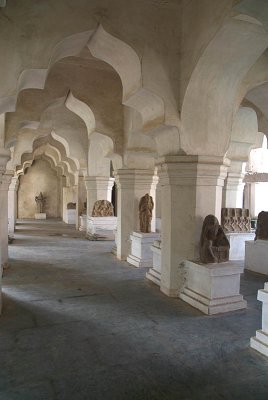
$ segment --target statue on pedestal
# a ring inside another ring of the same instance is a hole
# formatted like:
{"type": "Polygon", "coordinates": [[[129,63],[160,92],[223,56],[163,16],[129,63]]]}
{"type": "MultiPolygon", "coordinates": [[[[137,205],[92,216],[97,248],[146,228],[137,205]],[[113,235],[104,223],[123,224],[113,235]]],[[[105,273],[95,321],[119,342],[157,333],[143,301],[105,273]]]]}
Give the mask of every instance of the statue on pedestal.
{"type": "Polygon", "coordinates": [[[222,228],[219,224],[218,219],[213,215],[209,215],[204,219],[202,230],[200,242],[200,261],[205,264],[210,263],[217,263],[224,262],[229,260],[229,253],[230,245],[228,240],[222,228]]]}
{"type": "Polygon", "coordinates": [[[140,231],[144,233],[150,233],[151,231],[151,227],[152,213],[154,206],[153,198],[147,193],[147,194],[140,199],[139,206],[139,213],[140,227],[140,231]]]}
{"type": "Polygon", "coordinates": [[[92,212],[92,217],[109,217],[114,216],[114,209],[112,203],[107,200],[99,200],[95,202],[92,212]]]}
{"type": "Polygon", "coordinates": [[[35,201],[37,205],[38,213],[43,213],[44,204],[45,204],[46,197],[43,196],[42,192],[40,192],[38,196],[35,196],[35,201]]]}

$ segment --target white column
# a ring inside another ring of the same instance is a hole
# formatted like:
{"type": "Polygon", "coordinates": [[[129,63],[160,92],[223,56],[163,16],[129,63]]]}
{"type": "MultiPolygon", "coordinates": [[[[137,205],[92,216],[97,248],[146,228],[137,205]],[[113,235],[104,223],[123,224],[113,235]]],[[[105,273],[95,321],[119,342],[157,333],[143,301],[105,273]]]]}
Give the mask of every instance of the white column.
{"type": "MultiPolygon", "coordinates": [[[[0,190],[0,232],[2,235],[2,228],[4,232],[5,228],[6,230],[6,238],[8,241],[8,216],[7,203],[7,199],[8,185],[6,191],[6,209],[5,206],[5,201],[1,201],[5,198],[5,196],[2,196],[2,191],[0,190]],[[3,215],[3,220],[2,218],[3,215]]],[[[10,158],[10,150],[4,148],[0,148],[0,188],[5,186],[5,177],[3,177],[4,171],[5,173],[7,163],[10,158]]],[[[0,312],[1,314],[2,306],[1,283],[3,269],[2,266],[2,257],[4,261],[5,255],[5,246],[4,245],[2,246],[2,237],[0,234],[0,262],[1,260],[0,269],[0,312]],[[4,252],[3,253],[2,247],[3,247],[4,248],[4,252]]],[[[7,251],[8,242],[4,242],[6,243],[6,249],[7,251]]]]}
{"type": "Polygon", "coordinates": [[[2,270],[8,267],[8,191],[12,176],[8,174],[4,174],[1,178],[0,189],[0,222],[1,220],[0,227],[0,236],[1,256],[1,268],[2,270]]]}
{"type": "Polygon", "coordinates": [[[94,205],[97,200],[107,200],[111,202],[112,193],[112,189],[114,184],[114,178],[98,176],[88,176],[83,179],[85,179],[85,183],[87,194],[87,214],[89,217],[92,216],[92,212],[93,208],[94,205]]]}
{"type": "Polygon", "coordinates": [[[9,186],[8,195],[8,232],[11,237],[15,236],[14,235],[17,216],[17,193],[19,184],[19,180],[18,176],[16,176],[11,178],[11,182],[9,186]]]}
{"type": "MultiPolygon", "coordinates": [[[[153,170],[120,169],[120,170],[115,171],[114,175],[117,186],[117,257],[122,260],[126,259],[130,252],[130,234],[134,231],[139,231],[139,210],[138,212],[140,198],[148,192],[153,198],[155,203],[155,192],[158,179],[153,170]]],[[[153,216],[151,227],[152,231],[155,231],[155,216],[153,216]]]]}
{"type": "Polygon", "coordinates": [[[223,199],[222,206],[228,208],[243,208],[243,193],[245,184],[243,181],[244,177],[244,173],[242,172],[243,162],[232,161],[231,166],[227,174],[223,190],[223,199]]]}
{"type": "Polygon", "coordinates": [[[250,345],[251,347],[264,355],[268,357],[268,281],[265,285],[264,290],[259,290],[257,299],[263,303],[262,310],[262,329],[257,331],[255,337],[251,338],[250,345]]]}
{"type": "Polygon", "coordinates": [[[160,290],[169,296],[177,297],[184,282],[180,267],[186,259],[192,260],[199,256],[199,243],[202,224],[206,215],[211,214],[215,215],[220,221],[221,213],[222,189],[227,172],[228,160],[218,157],[194,156],[167,156],[159,161],[159,174],[162,198],[161,201],[161,253],[162,258],[161,273],[161,283],[160,290]]]}

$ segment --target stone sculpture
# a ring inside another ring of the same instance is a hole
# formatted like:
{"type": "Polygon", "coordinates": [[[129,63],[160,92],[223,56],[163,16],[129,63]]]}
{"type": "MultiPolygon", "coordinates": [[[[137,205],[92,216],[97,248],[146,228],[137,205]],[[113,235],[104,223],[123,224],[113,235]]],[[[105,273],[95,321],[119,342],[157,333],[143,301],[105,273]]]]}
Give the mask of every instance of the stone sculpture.
{"type": "Polygon", "coordinates": [[[139,213],[140,227],[140,231],[144,233],[150,233],[151,231],[151,227],[152,213],[154,206],[153,198],[147,193],[147,194],[140,199],[139,206],[139,213]]]}
{"type": "Polygon", "coordinates": [[[107,200],[99,200],[95,202],[92,212],[92,217],[107,217],[114,216],[114,209],[112,203],[107,200]]]}
{"type": "Polygon", "coordinates": [[[229,253],[230,245],[222,227],[220,226],[217,218],[213,215],[208,215],[204,220],[202,230],[200,242],[200,261],[205,264],[210,263],[217,263],[224,262],[229,260],[229,253]]]}
{"type": "Polygon", "coordinates": [[[257,228],[255,234],[255,239],[253,240],[259,240],[257,239],[264,240],[268,240],[268,212],[264,211],[261,211],[258,215],[257,224],[257,228]]]}
{"type": "Polygon", "coordinates": [[[43,213],[44,204],[45,204],[46,197],[43,196],[42,192],[40,192],[38,196],[35,196],[35,201],[37,205],[38,213],[43,213]]]}
{"type": "Polygon", "coordinates": [[[68,204],[67,202],[67,210],[76,209],[76,203],[69,202],[68,204]]]}
{"type": "Polygon", "coordinates": [[[248,209],[238,208],[222,208],[221,219],[221,223],[225,232],[250,232],[251,230],[251,221],[250,214],[248,209]]]}

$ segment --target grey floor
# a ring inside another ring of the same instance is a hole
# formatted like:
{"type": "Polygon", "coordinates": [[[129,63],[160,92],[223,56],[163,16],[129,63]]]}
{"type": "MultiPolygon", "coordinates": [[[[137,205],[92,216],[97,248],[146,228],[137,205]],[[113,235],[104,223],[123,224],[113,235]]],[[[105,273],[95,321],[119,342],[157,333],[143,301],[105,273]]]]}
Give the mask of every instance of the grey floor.
{"type": "Polygon", "coordinates": [[[261,325],[261,304],[256,299],[257,289],[262,288],[265,281],[264,277],[248,274],[242,277],[242,292],[248,302],[248,310],[217,316],[208,317],[179,300],[165,297],[155,285],[145,279],[145,270],[132,267],[126,263],[117,261],[111,253],[113,243],[109,241],[87,241],[78,233],[61,222],[19,223],[14,243],[10,247],[10,267],[3,279],[4,304],[3,313],[0,319],[0,400],[106,400],[157,399],[166,400],[207,399],[268,400],[268,360],[249,348],[249,339],[261,325]]]}

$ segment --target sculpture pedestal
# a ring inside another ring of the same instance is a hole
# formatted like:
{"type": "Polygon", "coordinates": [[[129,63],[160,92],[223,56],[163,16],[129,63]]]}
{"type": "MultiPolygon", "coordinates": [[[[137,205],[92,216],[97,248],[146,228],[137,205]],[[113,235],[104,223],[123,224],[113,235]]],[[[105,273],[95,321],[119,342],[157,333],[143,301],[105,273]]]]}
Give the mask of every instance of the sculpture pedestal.
{"type": "Polygon", "coordinates": [[[89,235],[93,235],[99,232],[104,231],[112,231],[116,230],[117,226],[117,217],[88,217],[87,220],[87,232],[89,235]]]}
{"type": "Polygon", "coordinates": [[[268,357],[268,283],[265,283],[265,285],[264,290],[259,290],[257,299],[262,302],[263,302],[262,311],[262,330],[258,330],[255,337],[251,338],[250,342],[250,346],[254,349],[266,356],[268,357]]]}
{"type": "Polygon", "coordinates": [[[46,213],[35,213],[35,219],[40,220],[46,220],[46,213]]]}
{"type": "Polygon", "coordinates": [[[67,209],[65,215],[65,217],[64,222],[68,224],[76,224],[76,209],[67,209]]]}
{"type": "Polygon", "coordinates": [[[85,214],[81,215],[79,218],[80,222],[79,231],[86,231],[87,227],[87,215],[85,214]]]}
{"type": "Polygon", "coordinates": [[[214,263],[208,264],[199,264],[189,261],[185,261],[186,279],[186,284],[179,297],[186,302],[204,313],[209,315],[227,312],[246,308],[247,303],[240,294],[240,274],[243,273],[243,267],[231,262],[226,262],[219,264],[214,263]]]}
{"type": "Polygon", "coordinates": [[[160,240],[156,240],[151,247],[151,250],[153,254],[153,267],[149,269],[149,270],[146,274],[146,278],[152,281],[159,286],[160,286],[161,280],[161,242],[160,240]]]}
{"type": "Polygon", "coordinates": [[[258,240],[254,241],[247,241],[245,245],[245,269],[255,272],[263,274],[268,275],[268,240],[258,240]]]}
{"type": "Polygon", "coordinates": [[[127,258],[127,262],[132,265],[136,267],[152,267],[153,263],[153,253],[151,247],[155,240],[159,240],[160,234],[156,232],[146,233],[138,232],[134,232],[130,235],[131,245],[131,254],[127,258]]]}
{"type": "Polygon", "coordinates": [[[254,240],[255,234],[256,233],[246,232],[230,232],[226,233],[227,240],[229,240],[230,246],[229,259],[232,260],[244,260],[245,258],[245,242],[248,241],[254,240]]]}

